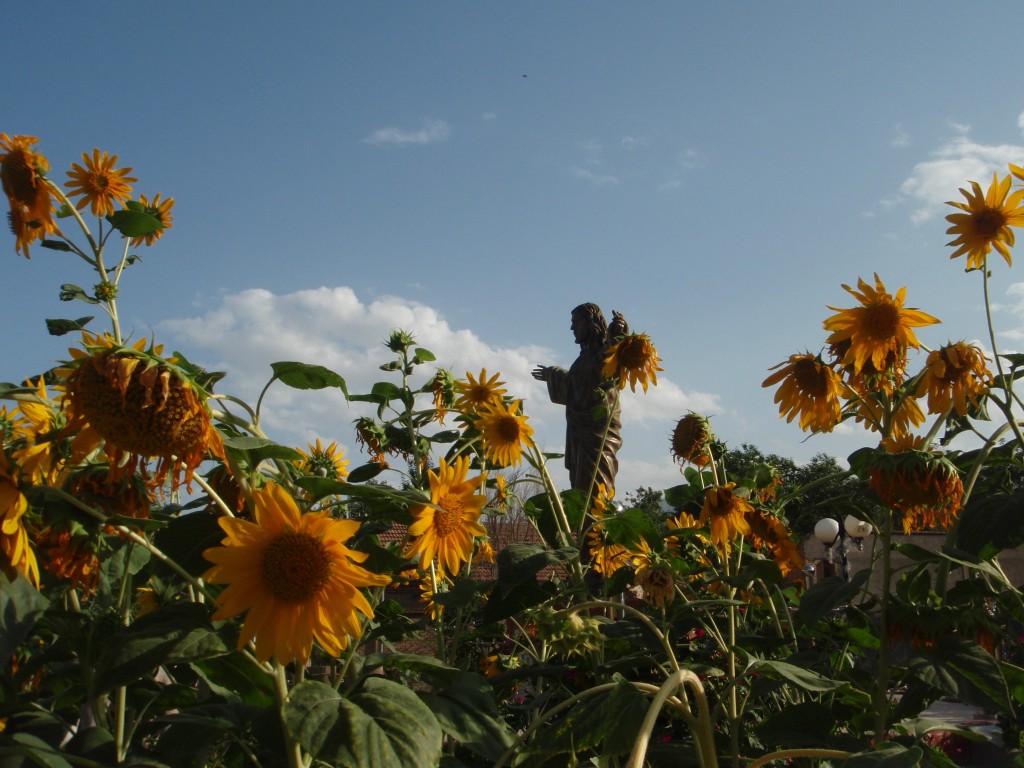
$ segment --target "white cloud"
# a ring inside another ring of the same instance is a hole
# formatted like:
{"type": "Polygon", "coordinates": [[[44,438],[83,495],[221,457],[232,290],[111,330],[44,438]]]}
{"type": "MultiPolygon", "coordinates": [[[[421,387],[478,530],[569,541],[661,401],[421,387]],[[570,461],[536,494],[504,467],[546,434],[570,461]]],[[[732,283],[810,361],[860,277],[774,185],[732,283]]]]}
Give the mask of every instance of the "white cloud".
{"type": "Polygon", "coordinates": [[[446,121],[438,119],[424,119],[419,129],[408,129],[396,127],[387,127],[374,130],[371,134],[361,141],[378,146],[390,145],[399,146],[410,146],[423,145],[442,142],[449,138],[451,132],[450,127],[446,121]]]}
{"type": "Polygon", "coordinates": [[[966,136],[970,126],[954,126],[960,133],[934,151],[931,159],[916,164],[910,175],[900,186],[900,195],[915,202],[916,207],[912,213],[912,220],[917,224],[932,219],[947,209],[944,202],[960,198],[959,188],[968,186],[968,181],[978,181],[986,190],[994,171],[1004,175],[1010,162],[1019,163],[1024,162],[1024,146],[1008,144],[992,145],[979,144],[966,136]]]}
{"type": "Polygon", "coordinates": [[[619,179],[615,175],[597,173],[581,167],[576,166],[571,169],[571,173],[577,178],[583,179],[595,186],[611,186],[619,183],[619,179]]]}
{"type": "Polygon", "coordinates": [[[901,123],[897,123],[894,127],[893,132],[893,136],[889,144],[894,147],[901,148],[909,146],[910,142],[910,138],[909,135],[901,123]]]}
{"type": "Polygon", "coordinates": [[[640,136],[626,136],[621,139],[621,144],[624,149],[631,152],[640,147],[644,147],[648,146],[650,142],[646,137],[640,136]]]}
{"type": "MultiPolygon", "coordinates": [[[[385,296],[364,303],[349,286],[323,287],[280,295],[265,289],[251,289],[218,297],[217,304],[194,316],[163,321],[157,336],[171,348],[182,349],[192,361],[209,369],[229,372],[215,389],[254,404],[272,373],[271,362],[292,361],[321,365],[342,375],[351,394],[367,392],[375,381],[396,380],[378,368],[393,358],[382,342],[398,327],[414,335],[416,344],[436,354],[437,363],[418,367],[414,385],[423,385],[439,364],[451,369],[458,378],[486,367],[490,375],[499,371],[510,396],[525,399],[524,408],[543,450],[560,451],[564,446],[564,409],[549,401],[545,386],[530,374],[535,365],[559,363],[556,352],[538,345],[495,346],[467,328],[453,328],[437,309],[403,297],[385,296]]],[[[373,412],[362,404],[348,404],[338,390],[299,391],[275,382],[263,404],[262,427],[277,442],[298,446],[311,439],[337,440],[353,460],[353,467],[361,462],[350,423],[355,417],[373,412]]],[[[720,412],[724,410],[715,395],[686,392],[662,376],[646,395],[626,390],[622,396],[625,448],[619,459],[642,463],[649,451],[648,445],[656,442],[655,455],[662,455],[662,437],[685,411],[720,412]]],[[[624,476],[622,488],[660,483],[659,479],[624,476]]],[[[552,462],[552,471],[560,473],[560,462],[552,462]]]]}

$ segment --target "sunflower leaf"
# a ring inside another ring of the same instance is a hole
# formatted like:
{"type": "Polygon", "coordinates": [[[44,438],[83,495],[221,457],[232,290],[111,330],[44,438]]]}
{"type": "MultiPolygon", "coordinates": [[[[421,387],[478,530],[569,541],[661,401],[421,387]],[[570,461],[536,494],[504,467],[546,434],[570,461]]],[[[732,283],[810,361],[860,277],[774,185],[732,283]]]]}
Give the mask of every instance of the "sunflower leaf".
{"type": "Polygon", "coordinates": [[[107,216],[107,221],[124,236],[133,238],[151,234],[165,228],[164,224],[155,216],[142,210],[133,210],[129,208],[124,210],[117,211],[107,216]]]}
{"type": "Polygon", "coordinates": [[[37,620],[49,604],[49,600],[31,585],[20,573],[15,580],[10,580],[0,569],[0,613],[3,617],[3,621],[0,625],[0,658],[10,659],[20,644],[30,633],[37,620]]]}
{"type": "Polygon", "coordinates": [[[57,319],[46,319],[46,323],[48,331],[52,336],[61,336],[71,332],[83,330],[88,323],[95,318],[92,315],[75,320],[57,319]]]}
{"type": "Polygon", "coordinates": [[[295,389],[321,389],[336,387],[340,389],[348,400],[348,390],[344,379],[338,374],[322,366],[291,361],[273,362],[271,366],[274,373],[274,378],[295,389]]]}
{"type": "Polygon", "coordinates": [[[41,247],[63,252],[69,252],[72,250],[70,246],[63,241],[47,239],[41,241],[41,247]]]}
{"type": "Polygon", "coordinates": [[[380,766],[404,766],[408,768],[434,768],[441,758],[442,730],[432,710],[408,687],[385,679],[369,678],[351,695],[344,697],[328,685],[314,681],[304,681],[293,688],[284,707],[283,716],[289,730],[307,752],[323,762],[355,768],[376,768],[380,766]]]}
{"type": "Polygon", "coordinates": [[[423,348],[415,348],[414,355],[412,362],[415,364],[421,364],[427,362],[431,362],[436,360],[436,356],[428,350],[423,348]]]}

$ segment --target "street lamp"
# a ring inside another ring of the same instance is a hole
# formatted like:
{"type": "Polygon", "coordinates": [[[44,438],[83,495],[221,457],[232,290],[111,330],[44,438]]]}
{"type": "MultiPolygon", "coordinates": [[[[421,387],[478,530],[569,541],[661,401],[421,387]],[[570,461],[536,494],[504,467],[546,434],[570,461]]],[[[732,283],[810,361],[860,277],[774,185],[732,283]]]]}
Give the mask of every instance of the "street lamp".
{"type": "Polygon", "coordinates": [[[814,530],[814,535],[824,546],[826,551],[825,566],[826,576],[834,575],[833,556],[833,547],[837,545],[841,566],[841,577],[845,580],[849,580],[849,571],[848,562],[843,540],[844,532],[836,519],[830,517],[819,520],[816,524],[814,530]]]}
{"type": "Polygon", "coordinates": [[[848,514],[844,520],[844,526],[846,533],[856,544],[858,551],[863,551],[863,539],[872,533],[873,527],[871,524],[856,518],[848,514]]]}

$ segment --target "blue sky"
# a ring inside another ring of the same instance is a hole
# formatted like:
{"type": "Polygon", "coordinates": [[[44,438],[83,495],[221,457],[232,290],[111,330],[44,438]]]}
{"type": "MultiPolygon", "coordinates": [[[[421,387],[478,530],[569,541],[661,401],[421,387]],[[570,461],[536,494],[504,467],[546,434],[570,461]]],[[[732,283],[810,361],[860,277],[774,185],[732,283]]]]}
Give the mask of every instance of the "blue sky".
{"type": "MultiPolygon", "coordinates": [[[[1024,5],[985,3],[968,13],[956,2],[860,3],[248,3],[109,3],[13,4],[4,15],[9,34],[0,55],[10,73],[0,131],[38,136],[58,179],[93,146],[118,154],[140,179],[135,192],[176,197],[174,227],[122,281],[122,324],[229,376],[218,389],[254,398],[275,360],[298,359],[334,368],[357,390],[378,378],[383,339],[395,325],[409,330],[456,371],[500,370],[550,451],[562,448],[562,415],[528,373],[536,363],[569,365],[575,355],[568,312],[585,300],[624,312],[634,330],[649,332],[664,360],[658,387],[647,395],[626,393],[619,491],[679,481],[667,451],[671,427],[689,408],[708,414],[720,439],[804,460],[821,451],[842,458],[872,438],[851,428],[811,439],[779,419],[770,391],[759,386],[771,367],[795,352],[820,349],[827,306],[852,306],[841,286],[877,272],[891,290],[908,286],[908,303],[944,320],[920,335],[927,344],[985,337],[980,282],[948,257],[944,200],[959,199],[957,188],[1024,159],[1024,104],[1012,66],[1024,5]]],[[[92,284],[84,265],[38,247],[25,262],[8,236],[7,292],[0,308],[6,332],[0,379],[16,381],[65,357],[67,340],[46,336],[44,318],[87,315],[87,308],[58,302],[61,282],[92,284]]],[[[282,390],[270,400],[269,432],[284,443],[335,439],[355,454],[349,412],[339,398],[282,390]]],[[[1024,284],[1001,260],[994,264],[993,292],[1005,350],[1018,349],[1024,328],[1024,284]]]]}

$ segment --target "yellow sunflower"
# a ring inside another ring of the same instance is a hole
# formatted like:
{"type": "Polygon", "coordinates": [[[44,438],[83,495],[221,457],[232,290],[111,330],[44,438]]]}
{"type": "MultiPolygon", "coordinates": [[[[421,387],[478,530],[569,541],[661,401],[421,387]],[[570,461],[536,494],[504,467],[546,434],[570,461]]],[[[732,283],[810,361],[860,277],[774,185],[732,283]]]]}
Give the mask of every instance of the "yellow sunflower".
{"type": "Polygon", "coordinates": [[[906,288],[901,288],[895,296],[888,293],[876,273],[874,289],[862,279],[857,280],[859,291],[843,285],[844,289],[860,301],[862,306],[846,309],[828,307],[838,313],[824,321],[823,327],[832,334],[827,339],[828,344],[838,344],[849,339],[850,345],[842,363],[851,366],[854,374],[859,373],[869,362],[877,372],[892,366],[890,355],[901,361],[905,358],[908,348],[918,348],[920,344],[912,329],[941,322],[936,318],[916,309],[904,308],[906,288]]]}
{"type": "Polygon", "coordinates": [[[29,504],[18,483],[16,469],[12,472],[5,454],[0,450],[0,552],[6,560],[2,564],[5,569],[10,567],[20,572],[37,587],[39,586],[39,569],[24,520],[29,508],[29,504]]]}
{"type": "Polygon", "coordinates": [[[80,455],[104,441],[104,450],[110,460],[112,478],[130,475],[146,458],[159,458],[154,484],[160,484],[171,474],[173,489],[180,483],[178,468],[184,466],[186,483],[190,483],[195,469],[206,459],[208,453],[223,457],[223,443],[212,423],[204,392],[194,384],[180,368],[160,357],[160,347],[144,350],[145,339],[128,348],[107,338],[84,333],[85,350],[69,349],[74,360],[65,371],[68,375],[63,403],[69,418],[65,432],[76,435],[73,451],[80,455]]]}
{"type": "Polygon", "coordinates": [[[756,547],[765,549],[778,565],[784,578],[791,573],[799,573],[804,565],[804,559],[788,528],[781,520],[761,509],[752,507],[746,518],[751,531],[752,544],[756,547]]]}
{"type": "Polygon", "coordinates": [[[488,379],[486,369],[482,369],[477,380],[467,370],[466,375],[466,380],[458,380],[454,382],[456,397],[454,404],[454,408],[464,414],[476,414],[484,405],[502,403],[502,397],[505,393],[504,382],[499,381],[500,372],[488,379]]]}
{"type": "Polygon", "coordinates": [[[255,522],[223,516],[218,521],[226,536],[221,546],[205,550],[204,557],[215,565],[204,574],[207,582],[228,585],[218,598],[213,620],[223,620],[246,612],[238,642],[239,649],[255,638],[255,656],[263,663],[273,657],[282,665],[295,658],[301,665],[308,661],[314,640],[331,656],[337,656],[349,645],[349,639],[361,637],[362,627],[358,613],[372,620],[375,611],[359,588],[388,585],[389,576],[373,573],[358,565],[369,557],[344,545],[360,528],[356,521],[331,518],[327,513],[301,513],[294,499],[280,486],[272,482],[254,491],[255,522]]]}
{"type": "Polygon", "coordinates": [[[728,550],[731,541],[741,536],[749,535],[751,531],[746,517],[754,511],[749,501],[734,493],[735,483],[731,482],[724,485],[711,488],[707,491],[699,520],[701,525],[710,527],[712,544],[724,550],[728,550]]]}
{"type": "Polygon", "coordinates": [[[1018,227],[1024,225],[1024,208],[1020,205],[1024,197],[1024,189],[1010,193],[1012,177],[1008,176],[1001,180],[995,172],[992,182],[986,194],[977,182],[970,182],[972,191],[961,188],[960,192],[965,196],[966,202],[952,201],[947,204],[962,211],[945,217],[951,225],[946,234],[958,236],[947,244],[958,248],[949,258],[967,255],[967,270],[980,269],[984,266],[988,254],[994,246],[1009,265],[1013,265],[1010,251],[1015,239],[1011,226],[1018,227]]]}
{"type": "Polygon", "coordinates": [[[481,474],[468,481],[469,458],[462,455],[451,466],[442,457],[438,471],[428,471],[432,505],[413,506],[410,511],[414,519],[407,530],[414,538],[405,555],[410,558],[418,558],[422,570],[429,570],[430,563],[436,558],[439,576],[455,576],[473,554],[475,537],[487,535],[487,530],[477,522],[487,501],[486,495],[477,493],[486,478],[481,474]]]}
{"type": "Polygon", "coordinates": [[[916,392],[918,397],[928,394],[928,409],[931,414],[942,414],[952,407],[958,415],[965,416],[969,404],[976,407],[981,399],[988,391],[992,376],[986,365],[986,358],[978,346],[956,341],[929,353],[925,366],[925,370],[916,392]]]}
{"type": "Polygon", "coordinates": [[[161,194],[157,193],[151,202],[144,194],[139,194],[139,203],[144,207],[146,212],[156,218],[163,225],[163,229],[158,229],[151,233],[132,239],[131,243],[134,248],[143,245],[149,246],[161,238],[165,231],[172,228],[173,217],[171,211],[175,202],[173,197],[161,201],[161,194]]]}
{"type": "Polygon", "coordinates": [[[19,424],[18,437],[23,438],[24,445],[13,452],[23,473],[37,483],[54,485],[66,457],[62,454],[64,441],[58,435],[63,424],[58,403],[49,399],[43,376],[34,383],[30,380],[25,381],[27,386],[35,388],[35,399],[22,399],[17,409],[24,418],[19,424]]]}
{"type": "Polygon", "coordinates": [[[842,416],[842,405],[840,398],[846,397],[847,392],[838,374],[818,357],[809,353],[791,355],[787,362],[778,364],[770,370],[777,370],[763,381],[762,387],[769,387],[782,382],[773,401],[780,406],[780,416],[785,417],[788,424],[798,417],[801,430],[828,433],[838,424],[842,416]]]}
{"type": "Polygon", "coordinates": [[[343,458],[344,450],[338,447],[337,441],[332,441],[327,447],[323,446],[321,441],[318,437],[314,443],[308,443],[309,452],[297,449],[303,458],[294,463],[305,475],[323,477],[333,480],[344,480],[348,473],[347,466],[351,463],[343,458]]]}
{"type": "Polygon", "coordinates": [[[925,415],[915,399],[908,397],[900,399],[895,411],[890,414],[886,411],[890,407],[888,399],[884,399],[886,403],[884,407],[881,400],[871,396],[867,396],[857,401],[855,412],[855,420],[859,423],[863,423],[872,431],[881,432],[885,430],[890,438],[898,438],[910,434],[913,429],[924,423],[925,415]]]}
{"type": "Polygon", "coordinates": [[[671,437],[671,447],[673,459],[681,465],[680,472],[683,464],[688,462],[700,467],[707,465],[710,460],[709,448],[714,436],[711,431],[710,424],[706,418],[691,411],[677,422],[671,437]]]}
{"type": "Polygon", "coordinates": [[[99,217],[114,214],[114,201],[122,202],[130,197],[132,189],[131,184],[138,179],[127,175],[133,171],[131,167],[119,169],[114,168],[119,157],[94,148],[91,158],[86,152],[82,154],[85,167],[74,162],[68,174],[69,180],[66,185],[69,197],[81,197],[75,206],[80,210],[89,205],[92,213],[99,217]]]}
{"type": "Polygon", "coordinates": [[[872,458],[869,484],[887,506],[901,514],[904,533],[908,534],[915,530],[948,530],[958,513],[963,499],[964,489],[958,470],[945,456],[925,449],[921,436],[906,435],[898,439],[883,440],[884,451],[877,452],[872,458]]]}
{"type": "Polygon", "coordinates": [[[16,239],[16,250],[29,259],[29,244],[59,231],[52,217],[53,209],[51,191],[45,179],[50,165],[44,156],[32,150],[39,138],[30,136],[10,136],[0,132],[0,183],[10,206],[9,222],[16,239]]]}
{"type": "Polygon", "coordinates": [[[71,587],[81,590],[84,596],[88,596],[95,592],[99,580],[100,563],[93,540],[89,535],[73,535],[69,528],[49,526],[37,534],[35,544],[42,557],[44,570],[60,580],[69,582],[71,587]]]}
{"type": "Polygon", "coordinates": [[[645,539],[638,539],[633,547],[628,547],[622,544],[609,541],[607,533],[600,523],[594,523],[587,535],[587,540],[592,566],[596,572],[607,578],[611,576],[622,568],[631,565],[635,557],[647,554],[651,551],[645,539]]]}
{"type": "Polygon", "coordinates": [[[655,554],[649,552],[633,557],[633,564],[636,568],[635,578],[637,586],[641,587],[643,600],[650,605],[663,610],[672,603],[676,595],[675,584],[675,573],[668,562],[660,558],[655,554]]]}
{"type": "Polygon", "coordinates": [[[476,425],[482,435],[482,447],[487,460],[501,467],[509,467],[520,463],[523,448],[531,448],[535,445],[532,437],[533,428],[527,424],[527,415],[519,413],[523,401],[519,400],[507,406],[500,402],[484,405],[479,412],[479,418],[476,425]]]}
{"type": "Polygon", "coordinates": [[[648,383],[657,386],[656,372],[664,370],[657,365],[661,360],[648,335],[634,333],[625,336],[615,343],[608,351],[602,370],[602,376],[607,379],[618,379],[618,389],[624,389],[628,381],[631,391],[635,391],[636,383],[642,384],[644,392],[648,391],[648,383]]]}

